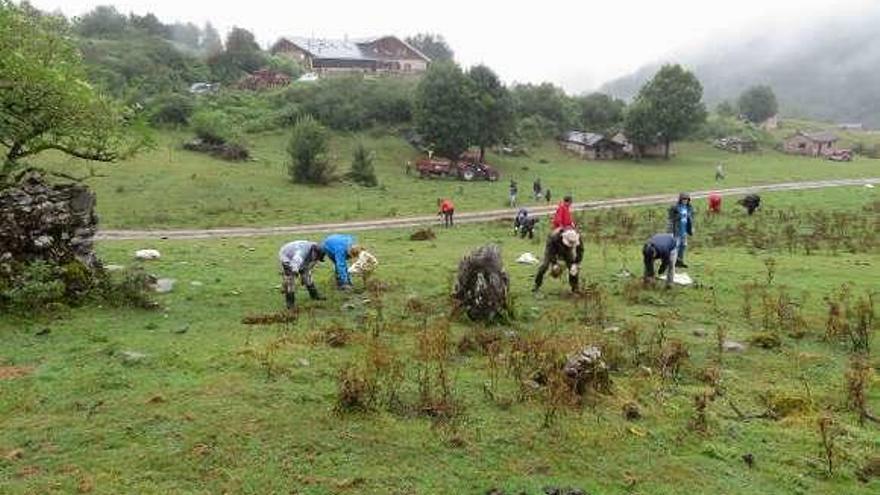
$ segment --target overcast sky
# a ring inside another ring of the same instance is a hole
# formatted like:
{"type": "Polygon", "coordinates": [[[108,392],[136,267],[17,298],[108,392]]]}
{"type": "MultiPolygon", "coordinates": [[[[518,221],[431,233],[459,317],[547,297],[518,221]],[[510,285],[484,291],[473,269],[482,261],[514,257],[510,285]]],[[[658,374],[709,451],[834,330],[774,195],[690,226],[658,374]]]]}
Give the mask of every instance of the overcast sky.
{"type": "Polygon", "coordinates": [[[820,23],[835,17],[855,15],[877,7],[879,0],[741,0],[722,2],[707,0],[601,0],[498,2],[439,0],[428,2],[393,0],[327,1],[303,0],[190,1],[184,0],[30,0],[33,5],[45,10],[60,10],[69,16],[78,15],[102,4],[114,4],[120,12],[155,13],[163,22],[182,21],[201,25],[210,20],[222,33],[234,25],[252,30],[265,47],[283,34],[335,38],[392,34],[404,36],[420,32],[442,33],[454,50],[458,61],[466,66],[484,62],[508,82],[554,82],[573,94],[591,89],[608,80],[629,73],[646,63],[674,58],[675,54],[707,44],[719,47],[719,40],[734,41],[758,30],[779,32],[781,42],[795,27],[808,23],[820,23]]]}

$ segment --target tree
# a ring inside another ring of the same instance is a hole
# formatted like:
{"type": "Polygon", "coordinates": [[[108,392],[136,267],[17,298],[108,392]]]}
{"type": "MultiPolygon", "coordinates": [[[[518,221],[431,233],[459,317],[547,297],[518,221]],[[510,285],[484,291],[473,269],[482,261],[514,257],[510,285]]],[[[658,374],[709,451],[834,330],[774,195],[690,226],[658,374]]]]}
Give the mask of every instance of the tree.
{"type": "Polygon", "coordinates": [[[420,33],[416,35],[406,38],[406,42],[427,56],[433,62],[452,61],[454,57],[454,53],[441,34],[420,33]]]}
{"type": "Polygon", "coordinates": [[[737,112],[733,105],[728,100],[724,100],[718,104],[715,109],[716,114],[722,117],[734,117],[737,112]]]}
{"type": "Polygon", "coordinates": [[[128,18],[119,12],[112,6],[98,6],[91,11],[74,20],[74,28],[77,33],[84,37],[97,38],[111,38],[121,36],[126,30],[128,26],[128,18]]]}
{"type": "Polygon", "coordinates": [[[671,141],[683,138],[706,119],[706,111],[702,99],[702,86],[697,78],[690,72],[677,65],[664,65],[640,90],[635,102],[642,103],[636,113],[639,120],[647,118],[652,122],[644,127],[657,130],[659,139],[663,142],[665,150],[664,155],[668,160],[671,141]],[[643,113],[650,109],[649,116],[643,113]]]}
{"type": "Polygon", "coordinates": [[[518,118],[533,116],[541,117],[544,121],[551,122],[554,127],[554,133],[558,133],[567,129],[573,124],[573,118],[570,99],[561,88],[557,87],[550,83],[543,83],[539,85],[529,84],[514,85],[511,91],[513,97],[518,118]]]}
{"type": "Polygon", "coordinates": [[[327,158],[328,140],[326,129],[310,116],[304,116],[294,126],[287,150],[290,160],[288,168],[289,175],[293,181],[298,183],[327,185],[334,180],[334,168],[327,158]]]}
{"type": "Polygon", "coordinates": [[[353,159],[349,176],[355,182],[367,187],[375,187],[378,183],[373,164],[374,156],[372,152],[368,151],[362,143],[358,143],[353,155],[353,159]]]}
{"type": "Polygon", "coordinates": [[[130,14],[129,18],[129,22],[131,26],[142,31],[147,34],[162,37],[168,37],[170,32],[169,27],[160,22],[156,16],[152,13],[148,13],[143,16],[138,16],[134,14],[130,14]]]}
{"type": "Polygon", "coordinates": [[[233,27],[231,31],[228,33],[226,41],[226,51],[232,53],[246,53],[259,52],[260,48],[255,39],[254,35],[249,31],[245,29],[237,27],[233,27]]]}
{"type": "Polygon", "coordinates": [[[458,158],[474,141],[477,132],[475,115],[476,100],[473,82],[461,70],[457,65],[451,62],[442,62],[431,65],[417,87],[414,109],[417,128],[427,143],[431,143],[438,154],[454,159],[458,158]]]}
{"type": "Polygon", "coordinates": [[[613,98],[608,95],[601,93],[593,93],[578,99],[578,103],[580,108],[580,121],[584,130],[605,133],[610,131],[619,126],[623,121],[624,117],[625,103],[621,100],[613,98]]]}
{"type": "Polygon", "coordinates": [[[86,81],[83,63],[64,24],[54,17],[28,15],[6,0],[0,0],[0,114],[0,143],[6,152],[0,172],[0,178],[8,178],[24,159],[47,150],[55,150],[74,157],[103,162],[113,162],[137,150],[147,142],[142,134],[130,132],[131,115],[116,103],[97,93],[86,81]]]}
{"type": "Polygon", "coordinates": [[[751,122],[756,123],[761,123],[778,113],[778,104],[774,93],[771,87],[765,85],[751,86],[741,94],[738,100],[739,111],[751,122]]]}
{"type": "Polygon", "coordinates": [[[203,52],[209,56],[215,55],[223,51],[223,44],[220,35],[210,22],[207,22],[202,31],[203,34],[200,42],[200,46],[203,52]]]}
{"type": "Polygon", "coordinates": [[[200,48],[200,44],[201,32],[198,26],[192,23],[176,23],[170,26],[170,40],[179,43],[185,47],[195,51],[200,48]]]}
{"type": "Polygon", "coordinates": [[[624,124],[624,131],[627,138],[633,146],[634,155],[638,159],[641,157],[644,146],[655,144],[659,139],[661,134],[655,114],[656,114],[649,101],[642,99],[638,99],[626,109],[624,124]]]}
{"type": "Polygon", "coordinates": [[[506,87],[504,87],[495,73],[485,65],[478,65],[470,69],[468,76],[473,83],[476,99],[475,113],[476,133],[473,140],[480,146],[480,162],[484,161],[485,147],[503,143],[509,139],[514,130],[514,110],[512,97],[506,87]]]}

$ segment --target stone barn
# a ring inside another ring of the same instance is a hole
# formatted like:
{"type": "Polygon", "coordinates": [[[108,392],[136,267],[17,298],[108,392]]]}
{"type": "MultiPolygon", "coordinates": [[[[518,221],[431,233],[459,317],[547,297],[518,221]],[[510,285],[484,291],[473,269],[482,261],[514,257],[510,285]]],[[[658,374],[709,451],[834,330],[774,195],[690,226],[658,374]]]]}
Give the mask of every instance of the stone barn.
{"type": "MultiPolygon", "coordinates": [[[[665,157],[665,147],[663,143],[656,143],[637,146],[630,142],[626,136],[622,132],[618,132],[610,139],[621,146],[623,155],[627,157],[648,158],[661,158],[665,157]]],[[[669,156],[675,156],[677,152],[674,143],[670,143],[669,156]]]]}
{"type": "Polygon", "coordinates": [[[785,139],[783,148],[785,153],[817,157],[830,155],[837,151],[835,147],[835,142],[839,139],[833,133],[827,132],[808,133],[799,131],[785,139]]]}
{"type": "Polygon", "coordinates": [[[624,155],[624,145],[606,137],[601,134],[578,131],[569,131],[562,136],[559,141],[561,147],[566,150],[574,153],[588,160],[610,160],[622,158],[624,155]]]}
{"type": "Polygon", "coordinates": [[[337,74],[366,74],[411,75],[420,74],[427,70],[430,59],[408,43],[394,36],[382,36],[373,38],[336,40],[296,37],[282,37],[270,49],[271,53],[286,56],[300,63],[308,71],[324,75],[337,74]]]}

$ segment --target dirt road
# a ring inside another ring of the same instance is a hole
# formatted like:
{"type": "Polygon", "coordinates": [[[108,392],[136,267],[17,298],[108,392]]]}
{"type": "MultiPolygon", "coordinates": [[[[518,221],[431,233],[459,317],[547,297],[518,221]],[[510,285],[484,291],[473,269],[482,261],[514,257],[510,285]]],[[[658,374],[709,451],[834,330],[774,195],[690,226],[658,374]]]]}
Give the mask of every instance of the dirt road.
{"type": "MultiPolygon", "coordinates": [[[[305,234],[336,231],[341,232],[348,232],[432,225],[438,223],[438,217],[434,215],[427,216],[403,217],[348,222],[270,227],[239,227],[204,229],[158,230],[102,230],[95,236],[99,240],[192,239],[246,237],[266,236],[286,234],[305,234]]],[[[880,178],[864,178],[781,183],[720,189],[714,190],[724,196],[739,195],[755,192],[797,190],[802,190],[848,186],[859,186],[880,184],[880,178]]],[[[601,200],[573,204],[573,210],[592,210],[628,206],[635,206],[667,203],[674,200],[678,192],[642,196],[601,200]]],[[[504,209],[456,214],[456,223],[476,223],[514,217],[515,209],[504,209]]],[[[530,215],[542,215],[555,211],[555,205],[538,207],[529,206],[530,215]]],[[[701,198],[706,196],[712,191],[699,191],[690,193],[693,198],[701,198]]]]}

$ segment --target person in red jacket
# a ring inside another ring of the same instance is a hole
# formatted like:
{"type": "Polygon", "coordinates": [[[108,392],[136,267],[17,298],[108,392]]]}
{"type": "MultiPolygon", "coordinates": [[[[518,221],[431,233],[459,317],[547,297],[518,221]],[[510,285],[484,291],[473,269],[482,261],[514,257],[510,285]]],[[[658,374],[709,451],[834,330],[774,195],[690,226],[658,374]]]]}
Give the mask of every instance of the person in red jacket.
{"type": "Polygon", "coordinates": [[[453,226],[454,204],[450,199],[438,199],[437,202],[439,208],[438,215],[442,215],[444,220],[444,227],[449,227],[453,226]]]}
{"type": "Polygon", "coordinates": [[[558,206],[554,215],[551,225],[552,229],[555,231],[559,229],[567,229],[565,228],[575,229],[576,227],[572,217],[570,208],[572,203],[572,198],[570,195],[566,195],[558,206]]]}

